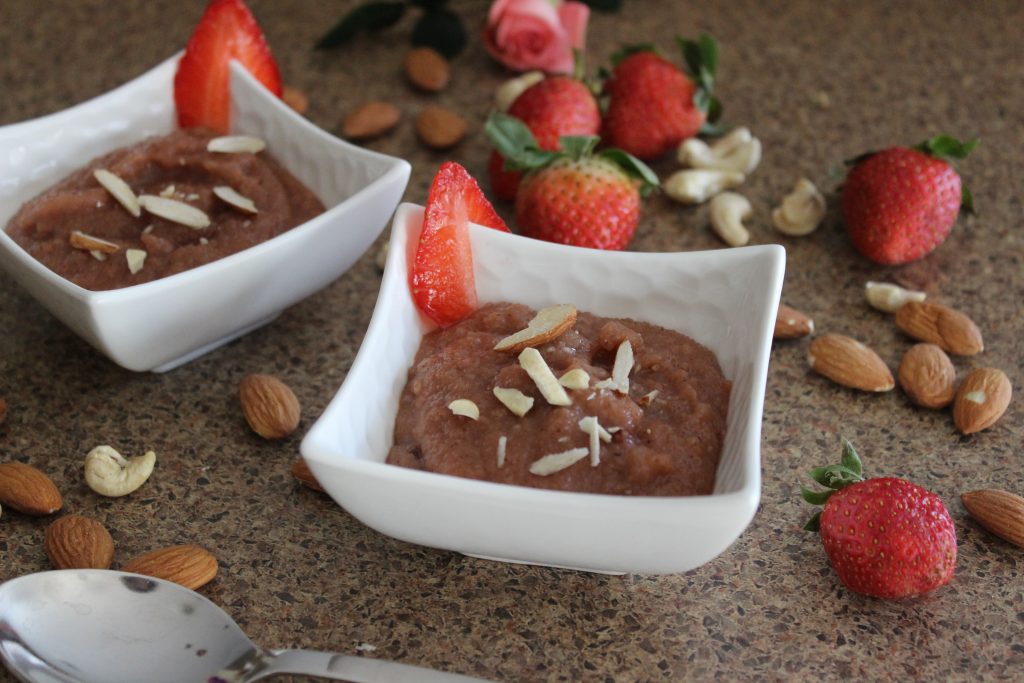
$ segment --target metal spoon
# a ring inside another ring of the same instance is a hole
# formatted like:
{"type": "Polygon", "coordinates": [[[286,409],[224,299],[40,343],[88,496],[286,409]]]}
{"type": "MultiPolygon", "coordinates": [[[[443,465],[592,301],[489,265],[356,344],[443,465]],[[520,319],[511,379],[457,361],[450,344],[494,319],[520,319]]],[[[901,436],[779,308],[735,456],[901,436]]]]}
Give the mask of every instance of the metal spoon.
{"type": "Polygon", "coordinates": [[[26,575],[0,584],[0,654],[9,668],[25,683],[246,683],[277,674],[301,674],[362,683],[379,682],[464,683],[480,679],[363,657],[303,650],[265,650],[254,645],[228,614],[204,597],[174,583],[133,574],[103,570],[63,570],[26,575]]]}

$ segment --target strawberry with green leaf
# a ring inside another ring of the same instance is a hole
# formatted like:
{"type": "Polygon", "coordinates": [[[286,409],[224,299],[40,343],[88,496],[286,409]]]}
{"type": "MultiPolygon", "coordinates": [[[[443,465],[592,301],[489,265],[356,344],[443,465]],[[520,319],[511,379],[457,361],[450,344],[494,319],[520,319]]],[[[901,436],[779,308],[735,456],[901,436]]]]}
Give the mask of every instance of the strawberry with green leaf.
{"type": "Polygon", "coordinates": [[[805,526],[806,530],[819,532],[830,563],[844,585],[856,592],[877,597],[894,599],[921,595],[948,583],[954,575],[957,552],[955,527],[943,502],[936,494],[905,480],[891,477],[863,479],[861,461],[851,443],[843,438],[841,463],[813,469],[808,475],[828,490],[816,491],[801,486],[803,498],[811,504],[825,506],[805,526]]]}
{"type": "Polygon", "coordinates": [[[972,211],[971,198],[952,164],[952,160],[965,158],[976,145],[977,141],[963,143],[953,137],[942,135],[930,139],[913,148],[895,147],[862,155],[851,162],[852,167],[842,187],[842,212],[852,244],[867,258],[878,263],[890,265],[902,264],[919,259],[933,251],[949,234],[961,209],[972,211]]]}

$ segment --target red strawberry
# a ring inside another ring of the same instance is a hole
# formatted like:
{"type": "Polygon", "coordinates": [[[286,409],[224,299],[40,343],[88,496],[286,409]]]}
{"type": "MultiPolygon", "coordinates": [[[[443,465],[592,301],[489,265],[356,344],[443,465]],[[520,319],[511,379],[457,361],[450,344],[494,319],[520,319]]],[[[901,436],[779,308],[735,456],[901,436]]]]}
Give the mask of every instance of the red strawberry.
{"type": "Polygon", "coordinates": [[[417,306],[425,315],[441,326],[447,326],[459,321],[474,311],[477,303],[473,270],[472,254],[468,231],[469,221],[507,232],[508,228],[481,191],[477,183],[462,166],[454,162],[445,162],[434,176],[428,195],[423,224],[410,278],[413,296],[417,306]]]}
{"type": "Polygon", "coordinates": [[[231,110],[228,67],[230,60],[236,59],[258,80],[277,96],[282,95],[282,85],[279,71],[260,28],[252,14],[242,0],[211,0],[187,45],[174,79],[174,94],[178,115],[178,122],[181,127],[203,126],[225,134],[229,131],[231,110]]]}
{"type": "MultiPolygon", "coordinates": [[[[601,116],[595,97],[583,82],[567,76],[550,76],[526,89],[512,104],[507,113],[523,121],[533,134],[541,150],[557,151],[560,138],[567,135],[596,135],[600,130],[601,116]]],[[[521,172],[503,170],[504,160],[497,152],[493,152],[488,169],[493,193],[498,199],[510,201],[515,198],[521,172]]]]}
{"type": "Polygon", "coordinates": [[[853,591],[880,598],[901,598],[921,595],[948,583],[954,575],[957,552],[955,528],[943,501],[936,495],[917,485],[896,477],[862,479],[861,462],[852,445],[844,439],[841,464],[813,469],[809,476],[832,490],[816,492],[802,487],[803,497],[812,504],[824,504],[824,509],[804,528],[819,531],[830,562],[843,584],[853,591]]]}
{"type": "Polygon", "coordinates": [[[842,188],[842,209],[848,232],[855,247],[870,260],[884,264],[902,264],[924,257],[945,240],[954,225],[962,203],[969,206],[969,195],[962,189],[961,180],[948,158],[965,158],[977,142],[962,143],[948,136],[938,136],[914,148],[894,147],[860,157],[855,162],[842,188]]]}
{"type": "Polygon", "coordinates": [[[610,97],[604,123],[604,139],[609,145],[618,147],[642,159],[654,159],[677,147],[683,140],[695,136],[708,119],[716,119],[720,108],[711,95],[717,61],[717,45],[710,36],[704,35],[699,42],[680,41],[690,73],[689,77],[672,63],[648,49],[628,50],[616,65],[611,78],[605,83],[604,91],[610,97]]]}

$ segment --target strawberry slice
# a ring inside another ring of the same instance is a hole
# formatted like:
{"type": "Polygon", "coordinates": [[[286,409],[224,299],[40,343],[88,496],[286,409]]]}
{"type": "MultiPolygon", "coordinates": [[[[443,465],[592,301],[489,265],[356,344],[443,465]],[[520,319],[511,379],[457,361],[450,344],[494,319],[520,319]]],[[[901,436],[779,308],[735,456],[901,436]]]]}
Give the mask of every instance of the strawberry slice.
{"type": "Polygon", "coordinates": [[[282,95],[282,84],[278,67],[272,56],[258,23],[242,0],[211,0],[187,45],[174,79],[174,95],[180,127],[203,126],[224,134],[229,131],[231,108],[228,66],[231,59],[236,59],[258,80],[277,96],[282,95]]]}
{"type": "Polygon", "coordinates": [[[447,162],[440,167],[434,178],[428,194],[423,225],[410,280],[415,303],[425,315],[442,327],[448,326],[468,316],[477,306],[471,246],[468,231],[469,222],[508,232],[510,231],[485,196],[474,178],[459,163],[447,162]]]}

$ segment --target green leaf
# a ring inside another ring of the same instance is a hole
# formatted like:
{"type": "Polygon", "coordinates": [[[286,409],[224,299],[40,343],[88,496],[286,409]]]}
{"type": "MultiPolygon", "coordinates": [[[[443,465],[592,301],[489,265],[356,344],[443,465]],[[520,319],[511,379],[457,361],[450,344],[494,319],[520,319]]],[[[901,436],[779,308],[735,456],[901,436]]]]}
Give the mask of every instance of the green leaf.
{"type": "Polygon", "coordinates": [[[404,2],[370,2],[357,7],[347,14],[315,44],[314,49],[324,49],[336,47],[348,42],[362,31],[379,31],[394,25],[403,15],[407,6],[404,2]]]}
{"type": "Polygon", "coordinates": [[[563,155],[558,152],[543,150],[535,148],[528,148],[520,151],[517,156],[505,159],[504,170],[515,171],[527,171],[539,168],[547,165],[556,158],[563,155]]]}
{"type": "Polygon", "coordinates": [[[592,9],[604,12],[618,12],[621,8],[621,0],[580,0],[585,4],[592,9]]]}
{"type": "Polygon", "coordinates": [[[978,139],[963,142],[951,136],[943,134],[929,139],[917,145],[916,149],[932,156],[947,160],[956,159],[964,159],[978,145],[978,139]]]}
{"type": "Polygon", "coordinates": [[[590,154],[596,147],[601,138],[595,135],[593,136],[562,136],[559,141],[561,149],[573,159],[578,160],[590,154]]]}
{"type": "Polygon", "coordinates": [[[841,465],[859,477],[862,473],[862,463],[852,443],[843,437],[841,440],[842,446],[841,465]]]}
{"type": "Polygon", "coordinates": [[[522,155],[525,150],[538,147],[535,137],[527,126],[520,119],[502,112],[492,112],[487,119],[484,126],[485,133],[496,150],[507,160],[515,159],[522,155]]]}
{"type": "Polygon", "coordinates": [[[631,55],[640,52],[652,52],[660,55],[660,51],[656,44],[650,43],[643,43],[624,46],[614,53],[611,57],[611,62],[613,67],[617,67],[621,62],[631,55]]]}
{"type": "Polygon", "coordinates": [[[700,35],[699,44],[699,48],[703,65],[712,80],[715,78],[719,61],[719,49],[716,40],[709,34],[704,34],[700,35]]]}
{"type": "Polygon", "coordinates": [[[961,208],[961,212],[968,213],[974,215],[976,214],[972,195],[968,188],[964,185],[962,187],[961,208]]]}
{"type": "Polygon", "coordinates": [[[831,481],[831,476],[828,467],[821,466],[823,467],[816,467],[808,472],[808,476],[816,482],[824,486],[829,486],[831,481]]]}
{"type": "Polygon", "coordinates": [[[468,35],[460,17],[450,10],[443,8],[436,8],[423,13],[414,26],[411,38],[412,45],[419,47],[430,47],[436,50],[448,59],[455,57],[464,49],[468,41],[468,35]]]}
{"type": "Polygon", "coordinates": [[[682,51],[684,61],[688,75],[693,79],[699,89],[704,89],[710,94],[714,89],[714,84],[719,58],[718,44],[710,34],[702,34],[698,42],[677,37],[676,40],[682,51]]]}
{"type": "Polygon", "coordinates": [[[803,527],[804,531],[819,532],[820,530],[820,521],[821,513],[820,511],[813,515],[803,527]]]}
{"type": "Polygon", "coordinates": [[[801,486],[801,493],[804,500],[813,505],[824,505],[834,492],[833,490],[818,491],[814,491],[803,486],[801,486]]]}
{"type": "Polygon", "coordinates": [[[699,136],[716,138],[726,135],[733,128],[727,124],[716,122],[713,123],[706,121],[701,127],[698,132],[699,136]]]}
{"type": "Polygon", "coordinates": [[[621,149],[610,148],[601,151],[598,156],[611,161],[621,167],[629,176],[639,179],[641,183],[640,192],[642,196],[646,196],[660,185],[660,181],[652,169],[639,159],[621,149]]]}

